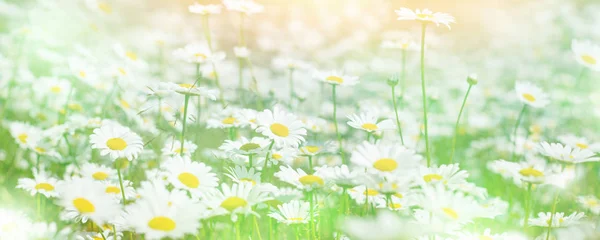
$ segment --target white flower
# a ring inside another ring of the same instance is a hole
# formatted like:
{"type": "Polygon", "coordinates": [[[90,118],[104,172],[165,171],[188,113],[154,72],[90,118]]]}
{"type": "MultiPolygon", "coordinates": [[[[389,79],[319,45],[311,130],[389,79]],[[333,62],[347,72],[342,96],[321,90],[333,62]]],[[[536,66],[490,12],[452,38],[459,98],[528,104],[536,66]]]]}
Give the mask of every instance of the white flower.
{"type": "Polygon", "coordinates": [[[260,137],[256,137],[249,139],[242,137],[238,140],[234,141],[230,140],[226,140],[219,148],[219,149],[232,154],[251,155],[255,155],[266,151],[271,141],[268,139],[260,137]]]}
{"type": "Polygon", "coordinates": [[[515,89],[518,97],[520,101],[532,107],[536,108],[540,108],[545,107],[549,103],[549,99],[546,93],[545,93],[539,88],[531,83],[527,82],[517,82],[515,85],[515,89]]]}
{"type": "Polygon", "coordinates": [[[120,211],[119,203],[113,200],[113,197],[105,193],[105,188],[103,184],[97,181],[91,179],[79,178],[72,178],[57,186],[57,191],[59,194],[59,198],[58,205],[62,206],[64,209],[60,217],[67,220],[76,219],[81,219],[81,221],[85,223],[89,219],[98,224],[102,224],[109,221],[113,220],[120,211]]]}
{"type": "Polygon", "coordinates": [[[306,130],[303,123],[292,113],[288,113],[276,105],[273,111],[266,109],[257,115],[257,123],[258,127],[256,131],[273,140],[274,140],[277,146],[292,146],[297,147],[300,143],[304,142],[304,137],[306,134],[306,130]]]}
{"type": "Polygon", "coordinates": [[[105,124],[98,128],[94,129],[93,133],[90,137],[90,142],[93,149],[99,149],[102,156],[108,155],[113,161],[119,158],[126,158],[129,160],[134,160],[141,152],[144,146],[143,145],[142,138],[128,128],[117,124],[105,124]]]}
{"type": "MultiPolygon", "coordinates": [[[[308,223],[311,214],[310,210],[310,206],[308,202],[301,201],[295,200],[291,201],[278,206],[278,211],[272,212],[267,215],[275,219],[279,222],[289,225],[290,224],[304,224],[308,223]]],[[[313,214],[313,219],[316,214],[313,214]]]]}
{"type": "Polygon", "coordinates": [[[185,140],[184,142],[183,149],[181,149],[181,143],[179,140],[171,139],[167,141],[166,141],[164,146],[161,151],[162,151],[162,155],[167,156],[173,156],[180,155],[182,154],[187,156],[191,156],[192,152],[193,154],[197,148],[196,144],[190,141],[185,140]]]}
{"type": "Polygon", "coordinates": [[[280,170],[273,175],[278,178],[282,181],[286,182],[295,186],[299,189],[307,190],[311,190],[315,188],[320,188],[325,185],[325,181],[323,177],[322,172],[317,169],[316,173],[311,174],[307,174],[304,170],[300,169],[293,170],[293,168],[285,166],[280,166],[280,170]]]}
{"type": "Polygon", "coordinates": [[[578,196],[576,200],[582,207],[597,215],[600,214],[600,200],[596,197],[592,195],[588,195],[590,196],[578,196]]]}
{"type": "Polygon", "coordinates": [[[251,52],[250,51],[247,47],[241,46],[243,47],[234,47],[234,53],[236,57],[241,58],[248,58],[251,52]]]}
{"type": "Polygon", "coordinates": [[[184,95],[199,96],[206,97],[212,100],[216,100],[219,93],[219,91],[215,89],[212,89],[198,86],[196,81],[195,83],[191,84],[187,83],[182,83],[178,84],[174,83],[168,83],[171,85],[170,88],[173,91],[184,95]]]}
{"type": "Polygon", "coordinates": [[[198,14],[203,15],[212,15],[221,13],[221,7],[220,5],[212,4],[203,5],[196,2],[188,7],[189,12],[198,14]]]}
{"type": "Polygon", "coordinates": [[[117,178],[117,173],[115,169],[101,165],[100,165],[93,163],[86,163],[81,166],[80,174],[82,178],[88,178],[100,181],[108,180],[117,178]]]}
{"type": "Polygon", "coordinates": [[[262,12],[265,8],[263,6],[257,3],[252,0],[224,0],[223,3],[228,10],[243,13],[247,15],[249,15],[262,12]]]}
{"type": "Polygon", "coordinates": [[[200,217],[202,212],[205,211],[200,204],[190,199],[184,194],[175,194],[169,193],[167,189],[159,184],[151,185],[147,183],[145,193],[141,199],[126,207],[124,218],[125,224],[131,228],[137,233],[144,234],[145,239],[152,239],[156,240],[166,238],[171,238],[178,239],[183,238],[185,234],[195,234],[200,226],[200,217]]]}
{"type": "Polygon", "coordinates": [[[386,143],[373,144],[365,141],[361,145],[357,146],[355,151],[352,153],[351,162],[355,164],[359,167],[366,168],[371,172],[377,174],[389,174],[409,171],[416,168],[419,164],[422,158],[413,151],[408,149],[401,145],[385,144],[386,143]]]}
{"type": "Polygon", "coordinates": [[[455,18],[447,13],[435,12],[435,13],[427,9],[419,10],[421,9],[416,9],[416,11],[406,8],[400,8],[400,10],[395,10],[395,12],[398,16],[397,20],[416,20],[421,21],[426,23],[429,22],[433,22],[438,26],[440,24],[446,25],[450,30],[450,23],[455,23],[455,18]]]}
{"type": "Polygon", "coordinates": [[[216,62],[220,61],[224,59],[226,55],[224,52],[212,52],[206,45],[202,44],[189,44],[184,47],[176,49],[172,54],[178,59],[185,61],[189,63],[194,63],[199,64],[207,62],[216,62]]]}
{"type": "Polygon", "coordinates": [[[362,240],[387,240],[412,239],[427,232],[427,230],[421,226],[412,222],[408,219],[404,219],[392,212],[388,211],[381,211],[374,217],[365,218],[361,217],[350,217],[343,221],[342,230],[353,238],[351,239],[362,240]]]}
{"type": "Polygon", "coordinates": [[[538,147],[538,151],[543,155],[562,162],[571,163],[575,164],[585,162],[600,161],[600,158],[596,157],[594,153],[586,149],[574,148],[568,146],[564,146],[559,143],[554,143],[542,142],[538,147]]]}
{"type": "Polygon", "coordinates": [[[190,191],[194,196],[201,196],[207,190],[215,188],[218,184],[218,179],[215,173],[211,172],[212,168],[200,162],[195,162],[191,161],[190,156],[174,156],[162,165],[166,172],[168,177],[168,181],[176,188],[190,191]]]}
{"type": "Polygon", "coordinates": [[[321,72],[316,74],[315,77],[316,78],[320,81],[334,85],[348,86],[352,86],[357,84],[360,82],[358,81],[359,77],[358,76],[354,76],[346,75],[342,73],[335,71],[331,71],[327,72],[321,72]]]}
{"type": "Polygon", "coordinates": [[[393,121],[389,119],[386,119],[378,122],[377,116],[369,112],[364,112],[357,115],[357,114],[348,115],[347,117],[350,121],[347,122],[347,124],[356,129],[360,129],[370,133],[383,131],[388,130],[395,129],[396,127],[393,121]]]}
{"type": "Polygon", "coordinates": [[[550,224],[552,228],[556,228],[565,227],[579,223],[579,220],[584,217],[584,213],[580,212],[575,212],[567,216],[562,212],[557,212],[554,216],[549,212],[539,212],[537,218],[529,219],[529,224],[533,226],[548,227],[550,224]]]}
{"type": "Polygon", "coordinates": [[[50,176],[46,172],[42,170],[39,172],[35,169],[33,169],[33,179],[27,178],[19,178],[16,188],[20,188],[25,190],[29,192],[33,196],[39,193],[49,198],[52,197],[57,197],[58,193],[55,189],[59,180],[50,176]]]}
{"type": "Polygon", "coordinates": [[[254,186],[249,182],[242,182],[238,184],[235,183],[230,186],[225,183],[221,184],[221,191],[217,190],[213,190],[206,193],[201,202],[206,205],[211,212],[210,214],[216,216],[216,215],[231,214],[233,221],[236,221],[237,214],[250,214],[259,215],[252,210],[254,205],[271,199],[268,195],[268,193],[263,191],[258,185],[254,186]]]}
{"type": "Polygon", "coordinates": [[[595,71],[600,71],[600,46],[594,44],[590,41],[584,40],[585,41],[580,41],[576,39],[572,40],[571,48],[575,55],[576,61],[585,66],[595,71]]]}

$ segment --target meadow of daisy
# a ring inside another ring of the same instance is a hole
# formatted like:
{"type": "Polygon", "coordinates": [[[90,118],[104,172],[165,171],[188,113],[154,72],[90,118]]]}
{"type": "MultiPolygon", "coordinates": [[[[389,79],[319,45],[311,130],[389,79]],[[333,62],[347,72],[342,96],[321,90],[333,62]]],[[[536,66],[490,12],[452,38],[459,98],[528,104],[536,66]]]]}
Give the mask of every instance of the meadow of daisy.
{"type": "Polygon", "coordinates": [[[600,240],[600,186],[600,86],[600,2],[592,0],[479,1],[293,0],[176,0],[0,0],[0,240],[232,239],[439,240],[600,240]]]}

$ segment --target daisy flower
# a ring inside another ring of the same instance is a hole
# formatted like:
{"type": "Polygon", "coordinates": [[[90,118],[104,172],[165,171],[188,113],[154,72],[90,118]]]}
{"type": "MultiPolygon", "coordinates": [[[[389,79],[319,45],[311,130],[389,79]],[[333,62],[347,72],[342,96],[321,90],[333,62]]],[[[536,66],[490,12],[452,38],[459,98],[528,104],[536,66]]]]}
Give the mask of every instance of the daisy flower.
{"type": "Polygon", "coordinates": [[[251,15],[253,14],[262,12],[265,8],[263,6],[257,3],[252,0],[224,0],[223,3],[228,10],[242,13],[247,15],[251,15]]]}
{"type": "Polygon", "coordinates": [[[300,155],[307,156],[315,156],[319,154],[333,151],[336,147],[335,143],[331,141],[326,142],[322,144],[312,144],[309,140],[309,143],[308,143],[303,146],[299,148],[299,151],[300,155]]]}
{"type": "Polygon", "coordinates": [[[348,195],[360,205],[365,204],[366,200],[370,203],[372,203],[380,201],[385,199],[385,195],[382,194],[378,191],[372,188],[369,188],[363,185],[359,186],[357,186],[348,190],[348,195]]]}
{"type": "Polygon", "coordinates": [[[257,115],[257,123],[258,127],[256,131],[271,139],[279,146],[291,146],[296,147],[306,140],[302,137],[306,135],[306,130],[303,123],[293,114],[285,111],[276,105],[273,111],[266,109],[257,115]]]}
{"type": "Polygon", "coordinates": [[[173,55],[176,58],[184,61],[190,63],[201,64],[207,62],[216,62],[220,61],[224,59],[226,55],[224,52],[212,52],[207,45],[203,44],[189,44],[181,48],[177,48],[179,49],[174,50],[173,55]]]}
{"type": "Polygon", "coordinates": [[[58,193],[55,189],[59,180],[50,176],[44,171],[42,170],[38,172],[36,169],[33,169],[33,179],[27,178],[19,178],[16,188],[23,189],[27,191],[33,196],[39,193],[42,194],[48,198],[53,197],[57,197],[58,193]]]}
{"type": "Polygon", "coordinates": [[[93,149],[99,149],[102,156],[108,155],[113,161],[119,158],[126,158],[129,160],[134,160],[141,152],[144,146],[143,145],[142,138],[128,128],[117,124],[105,124],[98,128],[94,129],[93,133],[90,137],[90,141],[93,149]]]}
{"type": "Polygon", "coordinates": [[[236,166],[228,169],[228,173],[225,173],[226,176],[230,178],[233,182],[237,183],[250,182],[254,187],[256,184],[260,184],[261,181],[260,176],[261,178],[261,173],[259,172],[255,172],[254,168],[248,168],[240,166],[236,166]]]}
{"type": "Polygon", "coordinates": [[[28,236],[31,230],[32,224],[25,214],[11,210],[7,209],[0,209],[0,239],[29,239],[28,236]]]}
{"type": "Polygon", "coordinates": [[[600,143],[598,142],[593,142],[585,138],[576,136],[571,134],[567,134],[569,135],[564,135],[558,136],[559,141],[564,144],[573,148],[586,149],[587,149],[594,152],[600,152],[600,143]]]}
{"type": "Polygon", "coordinates": [[[553,217],[551,212],[539,212],[537,218],[529,219],[529,224],[532,226],[549,227],[550,224],[552,228],[557,228],[570,226],[579,223],[582,218],[584,217],[584,213],[580,212],[575,212],[567,216],[562,212],[557,212],[553,217]]]}
{"type": "Polygon", "coordinates": [[[307,174],[304,170],[298,168],[298,169],[294,170],[293,168],[286,166],[280,166],[280,170],[273,175],[278,178],[282,181],[286,182],[295,186],[299,189],[306,190],[311,190],[314,188],[319,188],[325,186],[325,181],[323,178],[322,172],[317,169],[316,173],[311,174],[307,174]]]}
{"type": "Polygon", "coordinates": [[[417,167],[420,163],[421,157],[414,152],[401,145],[381,144],[383,143],[373,144],[365,141],[361,145],[357,146],[351,157],[351,162],[359,167],[365,168],[374,173],[388,173],[408,171],[417,167]]]}
{"type": "Polygon", "coordinates": [[[265,152],[271,142],[270,140],[265,138],[260,137],[256,137],[249,139],[242,137],[238,140],[233,141],[231,140],[226,140],[219,148],[219,149],[229,153],[233,153],[243,155],[255,155],[260,153],[265,152]]]}
{"type": "Polygon", "coordinates": [[[537,184],[545,183],[547,178],[553,176],[559,171],[558,166],[554,165],[547,164],[543,159],[538,159],[532,158],[522,162],[517,163],[513,162],[506,162],[507,166],[508,164],[509,171],[512,175],[516,185],[521,185],[521,181],[530,183],[537,184]]]}
{"type": "Polygon", "coordinates": [[[18,122],[14,122],[9,124],[9,130],[11,134],[17,143],[22,148],[28,148],[32,146],[39,141],[42,136],[42,130],[26,123],[18,122]]]}
{"type": "Polygon", "coordinates": [[[564,146],[559,143],[554,143],[542,142],[538,147],[538,151],[543,155],[555,160],[567,163],[573,163],[573,164],[585,162],[600,161],[600,158],[596,157],[594,153],[586,149],[577,148],[573,148],[569,146],[564,146]]]}
{"type": "Polygon", "coordinates": [[[275,211],[268,214],[268,216],[277,220],[278,222],[283,223],[288,225],[293,224],[305,224],[309,222],[310,216],[310,207],[309,203],[304,201],[293,200],[278,206],[278,211],[275,211]]]}
{"type": "Polygon", "coordinates": [[[460,169],[459,164],[452,164],[450,165],[442,165],[438,167],[436,166],[428,168],[424,166],[420,166],[417,174],[417,182],[423,185],[439,183],[452,187],[465,183],[469,175],[467,171],[460,169]]]}
{"type": "Polygon", "coordinates": [[[515,85],[515,90],[520,101],[529,106],[536,108],[541,108],[546,106],[549,102],[549,98],[545,92],[538,87],[528,82],[517,82],[515,85]]]}
{"type": "Polygon", "coordinates": [[[202,203],[206,205],[211,212],[211,215],[215,216],[218,215],[231,214],[234,222],[237,220],[237,214],[253,214],[259,216],[252,209],[253,206],[271,199],[268,195],[268,193],[263,191],[257,186],[253,187],[251,182],[242,182],[240,183],[235,183],[230,186],[225,183],[221,184],[220,190],[215,189],[206,193],[202,199],[202,203]]]}
{"type": "Polygon", "coordinates": [[[197,83],[192,84],[186,83],[174,84],[176,83],[169,83],[171,84],[170,89],[175,92],[183,95],[200,96],[208,98],[212,100],[216,100],[219,93],[219,91],[215,89],[211,89],[203,87],[198,86],[197,83]]]}
{"type": "Polygon", "coordinates": [[[152,185],[158,188],[156,191],[150,191],[140,199],[126,207],[124,217],[125,224],[137,233],[144,234],[145,239],[153,239],[157,240],[165,238],[169,238],[178,239],[182,238],[187,234],[195,234],[200,226],[200,218],[201,212],[205,211],[201,205],[184,195],[179,198],[176,202],[172,201],[171,196],[165,188],[158,185],[152,185]]]}
{"type": "Polygon", "coordinates": [[[113,200],[112,196],[105,193],[105,186],[101,183],[91,179],[79,178],[73,178],[58,185],[56,190],[59,193],[58,204],[64,208],[63,212],[61,214],[61,218],[69,220],[73,219],[77,220],[81,219],[84,224],[90,218],[94,223],[101,224],[113,220],[120,211],[119,203],[113,200]]]}
{"type": "MultiPolygon", "coordinates": [[[[118,181],[104,181],[103,183],[105,187],[105,193],[113,197],[117,202],[121,202],[122,198],[121,190],[120,185],[118,181]]],[[[135,190],[133,186],[132,182],[125,180],[123,182],[124,193],[125,197],[127,200],[134,199],[136,196],[135,190]]]]}
{"type": "Polygon", "coordinates": [[[446,25],[450,30],[450,23],[455,23],[455,18],[447,13],[435,12],[435,13],[427,9],[419,10],[421,9],[416,9],[416,11],[406,8],[400,8],[399,10],[395,10],[395,12],[398,16],[397,20],[415,20],[420,21],[426,23],[433,22],[438,26],[441,24],[446,25]]]}
{"type": "Polygon", "coordinates": [[[402,39],[400,40],[386,40],[381,43],[380,47],[384,49],[394,49],[407,50],[411,50],[416,51],[414,50],[419,50],[417,43],[408,39],[402,39]]]}
{"type": "Polygon", "coordinates": [[[319,168],[319,172],[327,179],[333,183],[341,187],[346,188],[352,188],[356,186],[364,183],[364,171],[354,170],[350,170],[347,165],[343,165],[339,166],[329,167],[325,166],[319,168]]]}
{"type": "Polygon", "coordinates": [[[218,185],[218,179],[215,173],[211,172],[212,168],[200,162],[192,162],[189,156],[175,156],[163,163],[163,167],[167,173],[169,182],[177,189],[181,189],[190,191],[193,194],[200,197],[206,190],[214,188],[218,185]]]}
{"type": "Polygon", "coordinates": [[[244,124],[240,120],[238,114],[241,109],[228,107],[218,112],[213,113],[207,121],[207,128],[225,128],[240,127],[244,124]]]}
{"type": "Polygon", "coordinates": [[[580,41],[576,39],[572,40],[571,48],[575,56],[576,61],[585,66],[595,71],[600,71],[600,46],[594,44],[590,41],[585,41],[587,40],[580,41]]]}
{"type": "Polygon", "coordinates": [[[438,217],[446,222],[465,223],[469,222],[475,218],[484,216],[480,214],[485,211],[480,206],[472,197],[466,196],[461,192],[457,192],[447,189],[441,185],[437,185],[423,188],[423,194],[419,200],[423,209],[438,217]]]}
{"type": "Polygon", "coordinates": [[[181,143],[180,141],[173,138],[171,139],[166,141],[164,146],[161,150],[163,156],[174,156],[181,155],[183,151],[183,155],[189,156],[196,151],[197,147],[197,145],[190,141],[186,140],[184,142],[183,149],[181,149],[181,143]]]}
{"type": "Polygon", "coordinates": [[[315,78],[316,78],[321,81],[327,83],[334,85],[349,86],[353,86],[359,83],[358,79],[360,78],[357,76],[344,75],[343,73],[335,71],[330,71],[328,72],[321,72],[316,74],[315,78]]]}
{"type": "Polygon", "coordinates": [[[271,150],[271,157],[272,163],[277,163],[282,162],[289,165],[293,164],[293,163],[298,156],[298,151],[295,147],[284,146],[280,148],[275,148],[271,150]]]}
{"type": "Polygon", "coordinates": [[[93,163],[86,163],[81,166],[81,169],[79,173],[81,177],[86,178],[94,179],[95,180],[102,181],[111,179],[115,179],[117,177],[117,173],[115,169],[101,165],[100,165],[93,163]]]}
{"type": "Polygon", "coordinates": [[[203,5],[196,2],[188,7],[189,12],[202,15],[209,15],[220,14],[221,12],[221,6],[216,4],[211,4],[203,5]]]}
{"type": "Polygon", "coordinates": [[[246,47],[242,47],[244,46],[240,47],[234,47],[234,55],[238,58],[248,58],[250,55],[251,51],[246,47]]]}
{"type": "Polygon", "coordinates": [[[590,195],[588,196],[578,196],[576,200],[579,205],[583,207],[585,209],[597,215],[600,214],[600,201],[597,197],[590,195]]]}
{"type": "Polygon", "coordinates": [[[390,130],[395,129],[396,127],[392,120],[388,119],[383,120],[378,122],[377,117],[373,114],[369,112],[364,112],[364,113],[348,115],[347,117],[350,121],[347,122],[347,124],[356,129],[360,129],[365,131],[371,133],[379,131],[390,130]]]}

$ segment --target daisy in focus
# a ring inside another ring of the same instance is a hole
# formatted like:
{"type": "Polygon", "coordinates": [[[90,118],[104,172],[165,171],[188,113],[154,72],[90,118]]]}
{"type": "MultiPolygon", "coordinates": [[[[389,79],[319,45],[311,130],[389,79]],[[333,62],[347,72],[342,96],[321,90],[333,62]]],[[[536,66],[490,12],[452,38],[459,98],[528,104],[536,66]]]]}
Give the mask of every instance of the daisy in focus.
{"type": "Polygon", "coordinates": [[[334,85],[347,86],[353,86],[359,83],[359,78],[358,76],[354,76],[346,75],[340,72],[334,71],[330,71],[328,72],[321,72],[316,74],[315,77],[316,78],[320,81],[330,84],[334,85]]]}
{"type": "Polygon", "coordinates": [[[17,188],[23,189],[29,192],[33,196],[39,193],[47,197],[48,198],[53,197],[57,197],[58,193],[55,189],[59,181],[59,180],[50,176],[44,171],[38,171],[34,169],[33,172],[33,179],[27,178],[20,178],[16,187],[17,188]]]}
{"type": "Polygon", "coordinates": [[[277,106],[272,111],[267,109],[257,115],[257,123],[258,127],[255,131],[271,139],[279,146],[292,146],[296,147],[305,141],[304,137],[306,134],[306,130],[303,123],[293,114],[285,111],[277,106]]]}
{"type": "Polygon", "coordinates": [[[300,201],[296,200],[292,200],[291,202],[281,204],[276,208],[279,210],[268,214],[268,216],[273,218],[277,220],[278,222],[283,223],[288,225],[293,224],[304,224],[308,223],[311,214],[309,209],[310,207],[308,202],[300,201]]]}
{"type": "Polygon", "coordinates": [[[437,12],[433,12],[428,9],[422,9],[424,10],[417,9],[414,11],[410,9],[406,8],[400,8],[399,10],[395,10],[395,12],[398,16],[397,20],[415,20],[420,21],[425,23],[432,22],[438,26],[441,24],[446,25],[450,30],[450,24],[455,22],[455,18],[452,16],[446,13],[437,12]]]}
{"type": "Polygon", "coordinates": [[[143,149],[143,145],[142,138],[128,128],[115,124],[106,124],[94,130],[92,135],[90,135],[90,142],[93,149],[99,149],[102,156],[108,155],[113,161],[119,158],[125,158],[131,161],[135,159],[140,154],[143,149]]]}
{"type": "Polygon", "coordinates": [[[596,71],[600,71],[600,45],[593,44],[591,41],[573,39],[571,45],[571,49],[575,55],[576,61],[582,65],[592,70],[596,71]]]}
{"type": "Polygon", "coordinates": [[[542,108],[549,104],[549,98],[547,94],[543,90],[529,82],[517,82],[515,85],[515,90],[520,101],[529,106],[536,108],[542,108]]]}
{"type": "Polygon", "coordinates": [[[363,130],[369,133],[395,129],[396,128],[395,123],[390,119],[386,119],[379,122],[377,118],[374,114],[367,112],[357,114],[353,114],[346,117],[350,120],[346,123],[354,128],[363,130]]]}

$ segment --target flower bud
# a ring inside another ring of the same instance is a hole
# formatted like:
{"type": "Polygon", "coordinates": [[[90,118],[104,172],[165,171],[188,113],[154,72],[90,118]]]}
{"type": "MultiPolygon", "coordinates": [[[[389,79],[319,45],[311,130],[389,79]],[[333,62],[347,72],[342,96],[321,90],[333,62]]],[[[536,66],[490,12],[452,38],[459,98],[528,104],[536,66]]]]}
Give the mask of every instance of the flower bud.
{"type": "Polygon", "coordinates": [[[477,75],[472,73],[473,74],[470,74],[467,78],[467,80],[468,84],[472,85],[476,85],[478,82],[477,75]]]}

